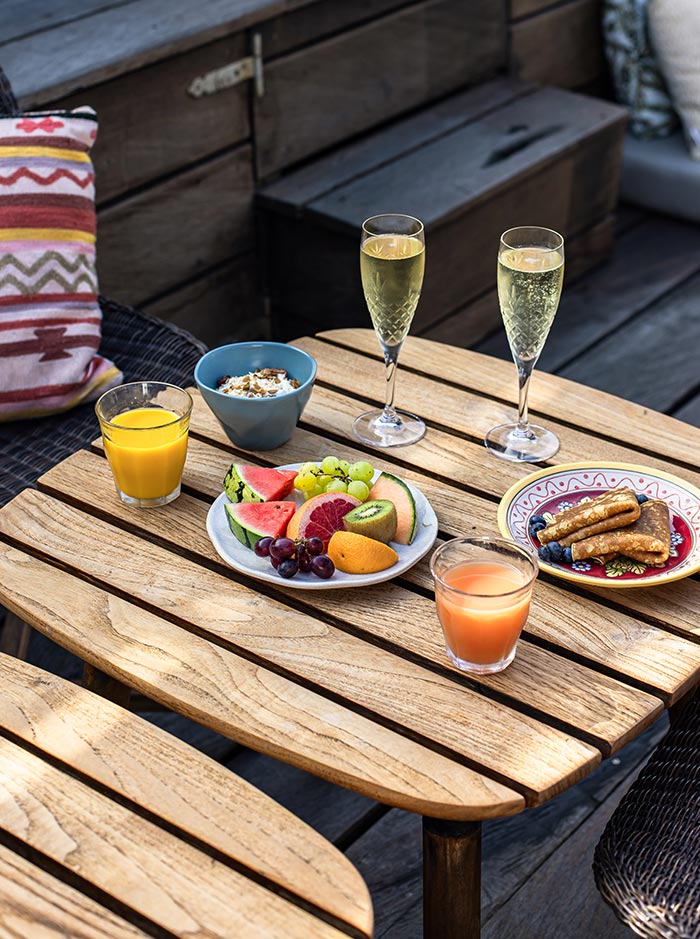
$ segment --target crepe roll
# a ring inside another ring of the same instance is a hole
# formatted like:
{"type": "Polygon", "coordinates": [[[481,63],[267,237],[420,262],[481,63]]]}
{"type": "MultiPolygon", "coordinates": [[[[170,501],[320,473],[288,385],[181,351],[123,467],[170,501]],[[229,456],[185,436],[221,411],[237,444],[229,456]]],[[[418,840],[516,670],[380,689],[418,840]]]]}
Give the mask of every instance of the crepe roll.
{"type": "Polygon", "coordinates": [[[641,505],[639,518],[632,525],[603,533],[575,542],[571,547],[573,561],[595,558],[611,554],[619,554],[651,566],[663,566],[668,559],[670,552],[670,525],[669,512],[666,503],[656,500],[650,500],[641,505]]]}
{"type": "Polygon", "coordinates": [[[543,530],[536,535],[543,545],[556,540],[564,547],[570,546],[577,542],[605,532],[633,524],[640,517],[640,507],[634,492],[626,487],[608,491],[589,501],[581,503],[556,514],[543,530]]]}

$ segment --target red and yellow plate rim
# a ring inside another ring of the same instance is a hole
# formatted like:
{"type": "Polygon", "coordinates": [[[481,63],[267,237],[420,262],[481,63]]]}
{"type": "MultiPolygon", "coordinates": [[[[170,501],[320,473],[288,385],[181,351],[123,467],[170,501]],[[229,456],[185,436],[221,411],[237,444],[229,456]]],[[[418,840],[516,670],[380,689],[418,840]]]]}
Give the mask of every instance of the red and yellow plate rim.
{"type": "MultiPolygon", "coordinates": [[[[653,477],[659,480],[663,480],[683,489],[700,506],[700,489],[677,475],[657,469],[636,464],[602,461],[587,461],[562,464],[545,468],[532,473],[510,486],[500,501],[497,516],[499,530],[504,537],[522,544],[521,540],[516,536],[508,522],[509,512],[516,498],[534,483],[558,475],[587,470],[603,472],[609,470],[653,477]]],[[[670,583],[682,579],[700,571],[700,524],[691,522],[685,515],[685,520],[695,535],[695,541],[692,549],[685,561],[676,568],[638,579],[617,580],[594,577],[537,559],[541,569],[565,580],[595,588],[612,589],[636,589],[670,583]]]]}

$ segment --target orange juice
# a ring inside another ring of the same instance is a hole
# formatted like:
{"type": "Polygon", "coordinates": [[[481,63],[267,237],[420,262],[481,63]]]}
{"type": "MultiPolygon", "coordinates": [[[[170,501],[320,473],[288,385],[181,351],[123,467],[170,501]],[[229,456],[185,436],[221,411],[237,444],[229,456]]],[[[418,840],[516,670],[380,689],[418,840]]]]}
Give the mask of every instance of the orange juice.
{"type": "Polygon", "coordinates": [[[171,411],[155,407],[144,407],[126,411],[113,417],[107,426],[103,425],[103,436],[105,449],[118,489],[134,499],[157,499],[167,496],[179,487],[187,451],[189,416],[184,417],[171,411]]]}
{"type": "Polygon", "coordinates": [[[511,654],[528,615],[531,595],[530,580],[513,565],[498,561],[467,561],[458,564],[441,574],[442,584],[436,584],[436,601],[438,614],[449,650],[460,660],[478,665],[487,665],[501,662],[511,654]]]}

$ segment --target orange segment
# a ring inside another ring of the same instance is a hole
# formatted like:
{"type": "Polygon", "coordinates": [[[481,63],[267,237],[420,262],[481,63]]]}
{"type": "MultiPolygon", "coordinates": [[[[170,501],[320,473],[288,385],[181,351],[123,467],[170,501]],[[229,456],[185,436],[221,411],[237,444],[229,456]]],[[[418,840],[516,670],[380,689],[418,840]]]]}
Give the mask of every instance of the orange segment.
{"type": "Polygon", "coordinates": [[[342,531],[336,531],[332,536],[328,545],[327,553],[337,569],[349,574],[369,574],[385,570],[395,564],[398,559],[398,555],[394,549],[383,543],[354,532],[342,531]]]}

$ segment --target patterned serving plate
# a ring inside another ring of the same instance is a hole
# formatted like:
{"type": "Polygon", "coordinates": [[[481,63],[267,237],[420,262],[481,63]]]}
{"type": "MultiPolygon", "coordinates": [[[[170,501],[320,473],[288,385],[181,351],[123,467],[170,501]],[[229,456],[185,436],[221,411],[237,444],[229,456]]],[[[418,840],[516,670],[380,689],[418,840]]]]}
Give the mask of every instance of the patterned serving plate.
{"type": "Polygon", "coordinates": [[[584,561],[568,565],[538,560],[541,568],[567,580],[598,587],[621,588],[645,587],[667,583],[683,578],[700,570],[700,490],[676,476],[630,464],[584,462],[547,468],[530,475],[512,486],[502,498],[498,512],[498,522],[501,533],[536,554],[539,542],[528,533],[528,523],[533,515],[542,515],[547,519],[563,509],[599,495],[609,489],[627,487],[650,498],[664,500],[669,507],[671,519],[671,555],[663,567],[651,567],[627,558],[617,558],[605,565],[584,561]]]}

